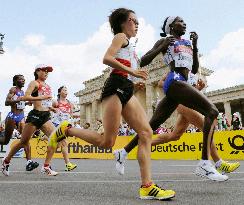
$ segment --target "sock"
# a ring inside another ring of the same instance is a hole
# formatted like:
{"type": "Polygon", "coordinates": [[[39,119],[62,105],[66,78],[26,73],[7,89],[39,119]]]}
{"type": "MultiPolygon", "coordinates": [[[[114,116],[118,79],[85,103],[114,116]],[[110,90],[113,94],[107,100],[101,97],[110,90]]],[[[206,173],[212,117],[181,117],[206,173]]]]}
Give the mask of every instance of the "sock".
{"type": "Polygon", "coordinates": [[[33,161],[31,160],[27,160],[26,165],[27,165],[33,161]]]}
{"type": "Polygon", "coordinates": [[[149,183],[142,185],[141,184],[141,188],[146,188],[150,187],[153,183],[154,182],[149,182],[149,183]]]}
{"type": "Polygon", "coordinates": [[[127,154],[128,154],[124,148],[120,151],[123,151],[121,152],[123,156],[127,156],[127,154]]]}
{"type": "Polygon", "coordinates": [[[203,164],[211,164],[210,160],[201,160],[200,163],[203,164]]]}
{"type": "Polygon", "coordinates": [[[221,158],[220,160],[218,160],[215,164],[215,165],[217,168],[220,167],[223,161],[221,158]]]}

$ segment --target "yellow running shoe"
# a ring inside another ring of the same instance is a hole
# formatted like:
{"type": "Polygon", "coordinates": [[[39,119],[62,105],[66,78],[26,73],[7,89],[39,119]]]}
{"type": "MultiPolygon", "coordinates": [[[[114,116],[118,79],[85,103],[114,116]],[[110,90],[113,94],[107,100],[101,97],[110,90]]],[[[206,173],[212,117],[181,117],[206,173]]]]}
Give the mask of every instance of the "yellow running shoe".
{"type": "Polygon", "coordinates": [[[226,161],[222,161],[221,165],[217,168],[216,166],[216,169],[221,173],[229,173],[235,171],[240,165],[240,163],[238,162],[231,163],[226,161]]]}
{"type": "Polygon", "coordinates": [[[49,146],[51,146],[55,148],[57,147],[58,142],[59,142],[67,137],[65,133],[65,130],[66,132],[67,128],[71,128],[72,126],[68,121],[65,121],[61,122],[59,126],[54,130],[50,136],[49,142],[49,146]]]}
{"type": "Polygon", "coordinates": [[[165,190],[161,188],[155,184],[152,184],[151,186],[147,188],[143,188],[141,187],[139,192],[140,196],[140,199],[149,200],[155,199],[160,200],[164,200],[169,199],[175,197],[175,192],[172,190],[165,190]]]}
{"type": "Polygon", "coordinates": [[[66,164],[66,167],[65,171],[70,171],[74,170],[77,166],[76,164],[69,162],[70,163],[66,164]]]}

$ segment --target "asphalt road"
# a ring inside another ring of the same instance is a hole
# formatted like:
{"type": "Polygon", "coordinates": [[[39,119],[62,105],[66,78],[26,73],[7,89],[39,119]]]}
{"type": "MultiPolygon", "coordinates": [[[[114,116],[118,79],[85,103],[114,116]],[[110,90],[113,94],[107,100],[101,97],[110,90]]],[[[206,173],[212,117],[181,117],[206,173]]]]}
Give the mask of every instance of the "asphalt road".
{"type": "MultiPolygon", "coordinates": [[[[51,177],[41,174],[39,168],[31,172],[25,172],[25,159],[13,159],[10,168],[11,172],[9,178],[0,174],[0,205],[50,205],[68,205],[73,204],[96,205],[119,204],[123,205],[156,204],[169,204],[173,205],[178,204],[194,204],[215,205],[219,204],[223,205],[228,204],[244,204],[244,161],[241,161],[241,166],[235,173],[229,174],[229,180],[225,182],[215,182],[200,178],[192,174],[198,161],[188,161],[156,160],[152,161],[152,173],[154,181],[159,185],[168,189],[174,189],[176,192],[176,197],[169,201],[146,201],[138,199],[138,192],[140,184],[140,175],[137,161],[133,160],[127,161],[125,175],[121,176],[116,173],[113,160],[71,160],[79,165],[77,169],[71,172],[64,172],[64,163],[62,159],[54,159],[52,165],[55,170],[59,171],[59,175],[55,177],[51,177]]],[[[38,159],[41,164],[44,160],[38,159]]]]}

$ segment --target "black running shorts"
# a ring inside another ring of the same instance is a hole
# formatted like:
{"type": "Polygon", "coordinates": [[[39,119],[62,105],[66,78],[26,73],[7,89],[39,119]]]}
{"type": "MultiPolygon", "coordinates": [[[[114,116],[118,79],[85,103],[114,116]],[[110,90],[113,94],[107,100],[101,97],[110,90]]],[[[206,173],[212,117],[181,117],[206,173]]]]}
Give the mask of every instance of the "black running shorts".
{"type": "Polygon", "coordinates": [[[39,111],[34,109],[32,110],[28,113],[28,115],[26,121],[26,123],[30,123],[37,127],[37,129],[40,129],[47,121],[51,119],[50,112],[48,111],[39,111]]]}
{"type": "Polygon", "coordinates": [[[133,82],[125,77],[121,76],[122,75],[114,74],[112,73],[108,79],[106,81],[103,88],[101,96],[101,101],[106,97],[116,94],[119,98],[122,104],[122,106],[126,105],[127,103],[133,95],[134,86],[133,82]]]}

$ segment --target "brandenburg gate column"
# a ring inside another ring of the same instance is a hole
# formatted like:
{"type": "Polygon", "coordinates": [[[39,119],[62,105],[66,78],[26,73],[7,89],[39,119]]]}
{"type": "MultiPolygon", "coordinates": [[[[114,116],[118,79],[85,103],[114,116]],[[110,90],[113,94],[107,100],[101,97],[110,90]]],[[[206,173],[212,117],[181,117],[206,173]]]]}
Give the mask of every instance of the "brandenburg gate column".
{"type": "Polygon", "coordinates": [[[84,104],[80,104],[80,122],[82,126],[85,122],[86,120],[86,105],[84,104]]]}
{"type": "Polygon", "coordinates": [[[98,111],[97,107],[98,105],[97,100],[94,99],[94,101],[92,103],[91,118],[92,125],[90,126],[94,128],[96,125],[96,121],[98,117],[97,112],[98,111]]]}
{"type": "Polygon", "coordinates": [[[224,106],[225,114],[229,122],[231,121],[232,117],[231,110],[230,101],[226,101],[228,102],[224,102],[224,106]]]}

